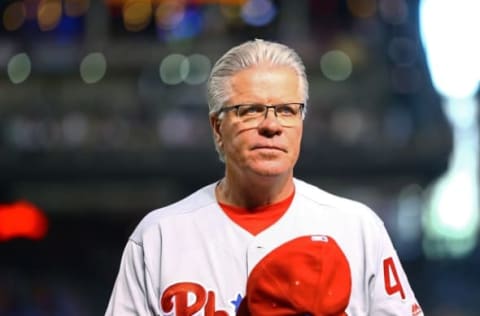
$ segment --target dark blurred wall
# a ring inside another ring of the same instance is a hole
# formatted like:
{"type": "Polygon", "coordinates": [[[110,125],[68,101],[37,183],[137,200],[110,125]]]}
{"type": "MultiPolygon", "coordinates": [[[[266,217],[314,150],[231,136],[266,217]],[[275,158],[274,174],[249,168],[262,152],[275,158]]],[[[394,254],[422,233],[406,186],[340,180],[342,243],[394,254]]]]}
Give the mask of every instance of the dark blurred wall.
{"type": "Polygon", "coordinates": [[[402,196],[415,197],[445,170],[452,144],[451,133],[440,106],[440,99],[431,86],[418,33],[418,2],[405,0],[191,1],[99,1],[78,0],[52,1],[1,1],[0,53],[0,201],[4,206],[24,199],[37,206],[49,220],[48,233],[42,241],[19,238],[0,241],[0,315],[101,315],[106,305],[118,267],[123,246],[138,221],[149,211],[172,202],[221,177],[224,168],[216,155],[210,133],[205,95],[205,80],[213,62],[231,46],[249,39],[261,38],[283,42],[295,48],[304,59],[310,83],[310,97],[305,125],[302,155],[296,170],[298,176],[335,193],[360,200],[375,209],[387,225],[426,315],[477,315],[480,293],[478,275],[473,268],[479,261],[478,250],[461,260],[435,260],[426,258],[422,250],[421,211],[420,201],[412,206],[415,216],[406,230],[401,219],[402,196]]]}

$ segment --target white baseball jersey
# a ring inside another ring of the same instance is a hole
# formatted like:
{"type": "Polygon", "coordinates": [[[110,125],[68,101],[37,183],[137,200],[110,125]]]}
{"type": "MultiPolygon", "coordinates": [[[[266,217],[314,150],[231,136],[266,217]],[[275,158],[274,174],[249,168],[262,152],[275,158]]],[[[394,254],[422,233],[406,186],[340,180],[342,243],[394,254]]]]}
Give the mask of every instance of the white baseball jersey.
{"type": "Polygon", "coordinates": [[[346,311],[347,315],[389,315],[418,316],[423,315],[382,221],[372,210],[360,203],[335,196],[295,178],[295,195],[289,208],[280,219],[257,235],[252,235],[230,219],[219,206],[215,197],[215,184],[208,185],[177,203],[150,212],[141,222],[130,237],[123,254],[119,271],[105,315],[125,316],[130,315],[189,315],[221,316],[234,315],[245,293],[246,284],[249,273],[259,260],[278,246],[299,236],[310,235],[326,235],[335,240],[347,259],[351,273],[351,293],[346,311]]]}

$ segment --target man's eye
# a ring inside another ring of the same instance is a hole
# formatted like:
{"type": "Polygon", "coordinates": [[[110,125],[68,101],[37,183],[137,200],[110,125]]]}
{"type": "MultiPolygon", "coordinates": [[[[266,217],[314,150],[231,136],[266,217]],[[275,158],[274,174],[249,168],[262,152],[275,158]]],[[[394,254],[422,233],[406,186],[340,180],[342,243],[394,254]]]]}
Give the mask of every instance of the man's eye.
{"type": "Polygon", "coordinates": [[[264,112],[264,106],[260,105],[247,105],[249,106],[244,106],[239,109],[239,114],[240,116],[251,115],[259,114],[264,112]]]}
{"type": "Polygon", "coordinates": [[[281,106],[277,106],[276,110],[277,114],[285,116],[295,115],[296,114],[296,110],[294,107],[287,105],[283,105],[281,106]]]}

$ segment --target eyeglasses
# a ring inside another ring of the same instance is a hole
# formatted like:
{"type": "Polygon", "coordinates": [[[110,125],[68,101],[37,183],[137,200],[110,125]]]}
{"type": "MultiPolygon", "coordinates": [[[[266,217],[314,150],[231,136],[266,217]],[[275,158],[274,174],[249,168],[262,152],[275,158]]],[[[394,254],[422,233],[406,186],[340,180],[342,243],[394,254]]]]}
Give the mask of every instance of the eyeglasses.
{"type": "Polygon", "coordinates": [[[273,109],[274,114],[277,120],[282,126],[291,127],[298,125],[304,108],[304,103],[286,103],[282,104],[271,105],[259,104],[240,104],[221,108],[217,113],[217,116],[224,112],[235,111],[237,117],[245,124],[256,126],[267,117],[269,108],[273,109]]]}

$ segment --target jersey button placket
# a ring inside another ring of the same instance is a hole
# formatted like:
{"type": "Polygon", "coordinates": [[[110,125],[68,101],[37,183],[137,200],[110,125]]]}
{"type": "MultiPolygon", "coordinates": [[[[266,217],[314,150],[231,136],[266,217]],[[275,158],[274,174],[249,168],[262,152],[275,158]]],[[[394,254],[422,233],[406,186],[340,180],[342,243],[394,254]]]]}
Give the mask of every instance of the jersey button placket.
{"type": "Polygon", "coordinates": [[[263,246],[258,244],[253,244],[248,247],[247,254],[247,269],[249,273],[253,267],[266,255],[268,251],[267,251],[266,247],[263,246]]]}

